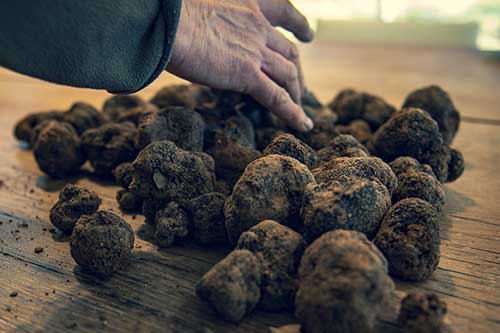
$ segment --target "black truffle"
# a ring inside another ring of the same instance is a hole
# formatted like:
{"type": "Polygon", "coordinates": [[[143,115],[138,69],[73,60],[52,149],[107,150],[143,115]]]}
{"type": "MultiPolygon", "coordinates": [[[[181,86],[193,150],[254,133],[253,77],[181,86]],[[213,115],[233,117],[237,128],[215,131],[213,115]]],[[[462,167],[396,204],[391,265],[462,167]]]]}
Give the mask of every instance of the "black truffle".
{"type": "Polygon", "coordinates": [[[99,211],[91,215],[85,215],[80,218],[75,225],[70,241],[71,254],[76,262],[84,268],[96,274],[106,276],[110,275],[119,270],[128,264],[130,255],[134,245],[134,232],[128,223],[120,217],[113,213],[108,211],[99,211]]]}
{"type": "Polygon", "coordinates": [[[125,189],[120,189],[116,194],[116,199],[118,203],[121,210],[126,213],[137,213],[141,211],[143,204],[143,199],[135,194],[125,189]]]}
{"type": "Polygon", "coordinates": [[[339,125],[335,126],[335,131],[340,134],[346,134],[351,135],[357,139],[360,142],[364,144],[368,142],[372,136],[372,132],[369,125],[366,121],[359,119],[353,121],[347,125],[339,125]]]}
{"type": "Polygon", "coordinates": [[[235,322],[241,321],[245,315],[249,314],[256,306],[261,296],[260,291],[261,278],[262,274],[259,260],[249,250],[235,250],[226,257],[211,268],[201,279],[196,288],[196,292],[199,297],[211,305],[224,319],[235,322]]]}
{"type": "Polygon", "coordinates": [[[194,239],[205,245],[222,244],[227,243],[227,239],[224,221],[223,209],[226,196],[220,193],[213,192],[202,195],[196,198],[192,199],[189,205],[189,209],[192,222],[193,233],[194,239]]]}
{"type": "Polygon", "coordinates": [[[378,248],[383,252],[389,263],[389,270],[392,275],[404,280],[415,281],[424,281],[430,277],[438,265],[440,255],[439,250],[440,240],[438,215],[436,211],[428,202],[415,198],[408,198],[400,201],[393,206],[386,215],[383,221],[379,231],[374,241],[378,248]]]}
{"type": "Polygon", "coordinates": [[[450,149],[451,158],[448,167],[448,173],[447,182],[452,182],[458,179],[463,173],[465,168],[465,164],[463,154],[459,151],[453,148],[450,149]]]}
{"type": "Polygon", "coordinates": [[[71,233],[76,222],[83,215],[90,215],[96,212],[101,204],[101,200],[95,192],[81,187],[70,184],[67,184],[59,194],[59,199],[50,211],[50,221],[55,227],[66,233],[71,233]]]}
{"type": "Polygon", "coordinates": [[[159,211],[156,215],[156,224],[155,241],[159,247],[171,247],[175,241],[182,239],[188,236],[189,232],[189,220],[184,210],[176,202],[172,202],[167,205],[165,209],[159,211]]]}
{"type": "Polygon", "coordinates": [[[63,113],[59,111],[49,111],[45,112],[38,112],[29,114],[23,118],[15,125],[14,134],[17,139],[21,141],[27,142],[33,145],[36,141],[36,137],[33,137],[33,132],[36,127],[43,122],[52,120],[63,121],[63,113]]]}
{"type": "Polygon", "coordinates": [[[316,167],[318,163],[318,157],[315,151],[309,146],[290,134],[285,134],[277,137],[273,139],[271,143],[267,146],[263,152],[263,155],[270,155],[275,154],[287,156],[294,158],[300,162],[304,164],[310,169],[312,169],[316,167]]]}
{"type": "Polygon", "coordinates": [[[254,226],[240,236],[236,248],[239,249],[246,249],[254,253],[261,264],[262,270],[261,298],[260,305],[263,309],[275,310],[288,309],[293,308],[294,300],[298,282],[297,275],[297,271],[301,258],[306,246],[306,244],[301,235],[289,228],[271,220],[266,220],[254,226]]]}
{"type": "Polygon", "coordinates": [[[325,163],[329,161],[334,158],[345,157],[368,157],[369,153],[365,146],[360,143],[356,138],[350,135],[344,134],[345,135],[340,135],[334,138],[328,146],[324,148],[319,150],[317,153],[319,160],[320,165],[325,163]]]}
{"type": "Polygon", "coordinates": [[[117,166],[113,171],[113,173],[116,183],[123,188],[128,189],[128,187],[132,181],[133,173],[134,169],[133,167],[133,163],[129,162],[125,162],[117,166]]]}
{"type": "Polygon", "coordinates": [[[135,108],[146,103],[138,96],[132,95],[115,95],[105,100],[103,107],[103,112],[108,115],[109,118],[113,121],[117,121],[127,110],[135,108]]]}
{"type": "Polygon", "coordinates": [[[80,135],[88,129],[100,127],[108,121],[108,118],[104,114],[100,112],[95,108],[87,103],[77,102],[72,105],[68,111],[64,113],[64,121],[68,122],[75,128],[76,132],[80,135]]]}
{"type": "Polygon", "coordinates": [[[401,326],[404,332],[413,333],[439,333],[445,331],[444,318],[447,312],[447,307],[445,302],[439,299],[439,298],[436,294],[428,292],[420,292],[416,291],[408,294],[402,301],[398,319],[401,326]]]}

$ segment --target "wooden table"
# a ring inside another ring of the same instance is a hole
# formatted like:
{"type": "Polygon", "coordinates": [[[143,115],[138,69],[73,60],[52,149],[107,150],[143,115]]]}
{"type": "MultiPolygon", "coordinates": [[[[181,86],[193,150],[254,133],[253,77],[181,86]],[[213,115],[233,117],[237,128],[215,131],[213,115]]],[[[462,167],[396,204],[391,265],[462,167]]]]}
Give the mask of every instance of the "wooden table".
{"type": "MultiPolygon", "coordinates": [[[[108,95],[104,92],[63,87],[0,70],[0,281],[0,332],[61,332],[69,330],[77,332],[269,332],[269,328],[294,323],[293,317],[286,313],[268,313],[257,311],[238,326],[222,321],[194,296],[194,285],[203,273],[227,253],[228,249],[204,249],[193,244],[184,244],[160,251],[149,242],[151,231],[144,227],[142,218],[126,217],[138,234],[131,267],[107,280],[96,279],[79,270],[70,256],[67,238],[49,231],[48,213],[63,184],[49,180],[38,170],[30,151],[21,149],[11,134],[15,122],[29,111],[56,108],[66,109],[73,101],[84,100],[99,106],[108,95]],[[44,247],[43,253],[33,253],[36,246],[44,247]],[[17,290],[17,297],[8,296],[17,290]]],[[[398,302],[408,290],[419,289],[435,291],[448,303],[450,323],[455,332],[500,332],[500,153],[500,66],[471,51],[373,46],[318,44],[302,48],[302,54],[308,86],[326,103],[341,88],[351,86],[381,95],[398,106],[408,92],[420,86],[437,83],[449,91],[465,119],[454,145],[465,154],[466,168],[464,176],[456,182],[447,185],[448,217],[442,224],[441,262],[431,280],[421,284],[398,283],[398,292],[394,295],[393,312],[387,312],[377,329],[381,331],[398,331],[395,321],[398,302]]],[[[103,199],[103,207],[118,211],[114,197],[117,187],[82,178],[74,181],[97,190],[103,199]]],[[[178,80],[165,73],[159,80],[139,94],[148,98],[162,86],[178,80]]]]}

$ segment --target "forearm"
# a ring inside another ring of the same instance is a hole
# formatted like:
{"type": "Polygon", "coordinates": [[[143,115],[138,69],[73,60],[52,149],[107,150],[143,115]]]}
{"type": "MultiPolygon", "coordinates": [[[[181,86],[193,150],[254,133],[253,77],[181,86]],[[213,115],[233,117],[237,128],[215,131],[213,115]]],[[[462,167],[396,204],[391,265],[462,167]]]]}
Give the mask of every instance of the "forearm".
{"type": "Polygon", "coordinates": [[[165,68],[169,59],[179,16],[181,0],[149,0],[79,1],[55,0],[48,1],[20,0],[2,0],[0,4],[0,65],[18,72],[56,83],[74,86],[108,90],[114,92],[131,92],[141,89],[157,77],[165,68]]]}

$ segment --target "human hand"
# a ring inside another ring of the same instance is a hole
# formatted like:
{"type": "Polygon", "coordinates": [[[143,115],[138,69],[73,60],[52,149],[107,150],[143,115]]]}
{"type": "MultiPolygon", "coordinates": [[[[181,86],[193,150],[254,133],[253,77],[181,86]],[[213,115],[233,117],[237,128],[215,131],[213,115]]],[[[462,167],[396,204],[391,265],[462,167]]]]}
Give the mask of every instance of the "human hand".
{"type": "Polygon", "coordinates": [[[297,47],[277,30],[274,26],[280,26],[292,32],[300,40],[306,42],[313,40],[313,33],[306,20],[293,6],[288,0],[183,0],[180,20],[171,58],[167,70],[173,74],[193,82],[210,86],[219,89],[231,90],[248,94],[296,130],[307,131],[313,128],[313,124],[299,105],[303,88],[302,75],[297,47]]]}

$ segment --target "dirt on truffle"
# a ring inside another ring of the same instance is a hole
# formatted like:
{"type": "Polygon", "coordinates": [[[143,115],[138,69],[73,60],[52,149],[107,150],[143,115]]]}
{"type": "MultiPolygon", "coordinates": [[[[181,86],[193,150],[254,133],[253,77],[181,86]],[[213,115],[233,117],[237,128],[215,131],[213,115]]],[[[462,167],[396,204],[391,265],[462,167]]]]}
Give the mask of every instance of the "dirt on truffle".
{"type": "Polygon", "coordinates": [[[85,269],[98,275],[108,276],[125,267],[129,262],[129,257],[134,245],[134,232],[128,223],[123,219],[117,215],[109,211],[99,211],[91,215],[85,215],[80,218],[75,225],[70,241],[71,254],[76,262],[85,269]]]}
{"type": "Polygon", "coordinates": [[[102,201],[95,192],[72,184],[67,184],[59,194],[59,199],[50,211],[50,220],[53,225],[60,230],[66,233],[71,233],[75,224],[80,217],[84,215],[91,215],[97,211],[102,201]]]}
{"type": "Polygon", "coordinates": [[[428,279],[433,273],[439,263],[440,253],[439,249],[440,243],[438,212],[427,202],[417,198],[410,198],[399,201],[389,210],[384,219],[374,242],[386,257],[389,263],[389,270],[392,275],[403,280],[414,281],[423,281],[428,279]]]}
{"type": "Polygon", "coordinates": [[[260,263],[254,254],[247,250],[234,250],[225,258],[211,268],[201,279],[196,287],[196,292],[199,297],[211,305],[224,319],[235,322],[241,321],[245,315],[249,314],[255,307],[259,301],[261,296],[260,289],[262,273],[260,263]]]}
{"type": "Polygon", "coordinates": [[[300,282],[295,302],[295,314],[301,324],[304,331],[310,333],[355,332],[368,332],[373,329],[377,317],[387,309],[394,285],[387,273],[387,268],[385,259],[378,249],[362,234],[354,231],[336,230],[325,234],[310,245],[306,250],[301,261],[299,271],[300,282]]]}
{"type": "Polygon", "coordinates": [[[95,129],[89,129],[82,134],[81,140],[83,149],[96,174],[102,177],[110,177],[114,169],[121,164],[126,162],[130,162],[134,160],[138,152],[135,147],[135,143],[137,132],[135,126],[131,123],[123,123],[119,124],[113,123],[109,123],[95,129]]]}
{"type": "Polygon", "coordinates": [[[294,158],[300,162],[306,165],[309,169],[313,169],[317,166],[318,162],[318,157],[315,151],[309,146],[290,134],[284,134],[274,138],[270,144],[264,149],[263,156],[275,154],[287,156],[294,158]]]}
{"type": "Polygon", "coordinates": [[[398,319],[402,329],[406,332],[411,333],[438,333],[447,331],[444,322],[444,318],[447,312],[447,305],[435,293],[417,291],[407,295],[402,301],[398,319]]]}
{"type": "Polygon", "coordinates": [[[81,165],[85,162],[86,158],[82,149],[80,139],[72,126],[68,123],[55,121],[49,121],[38,125],[35,131],[39,131],[33,150],[36,162],[41,170],[48,175],[54,178],[64,178],[73,175],[79,171],[81,165]]]}
{"type": "Polygon", "coordinates": [[[300,208],[303,192],[307,184],[314,182],[314,177],[305,165],[290,157],[279,155],[270,155],[261,158],[249,164],[235,186],[231,195],[227,200],[224,208],[226,229],[230,242],[235,244],[241,233],[260,222],[267,219],[273,220],[288,226],[295,227],[300,223],[300,208]]]}
{"type": "Polygon", "coordinates": [[[322,149],[318,150],[317,154],[319,159],[319,166],[335,158],[344,157],[368,157],[369,155],[368,149],[363,145],[354,137],[345,133],[334,138],[328,146],[322,149]]]}
{"type": "Polygon", "coordinates": [[[261,263],[262,271],[261,298],[259,306],[265,309],[272,310],[276,310],[289,309],[293,308],[295,295],[298,283],[297,272],[299,263],[306,246],[305,242],[301,235],[293,230],[274,221],[267,220],[261,222],[242,234],[239,239],[236,248],[239,249],[246,249],[252,252],[261,263]]]}

